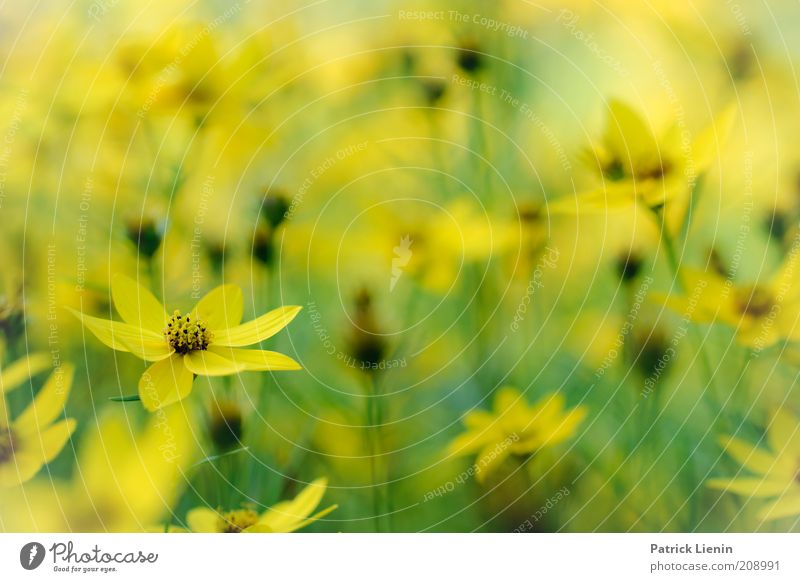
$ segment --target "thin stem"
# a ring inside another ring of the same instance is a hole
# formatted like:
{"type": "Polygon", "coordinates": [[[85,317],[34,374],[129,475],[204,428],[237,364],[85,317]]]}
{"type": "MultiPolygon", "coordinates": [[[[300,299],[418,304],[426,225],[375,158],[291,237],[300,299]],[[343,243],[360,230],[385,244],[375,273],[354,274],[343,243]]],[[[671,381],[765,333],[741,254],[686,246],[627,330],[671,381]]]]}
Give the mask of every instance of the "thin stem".
{"type": "MultiPolygon", "coordinates": [[[[675,284],[681,293],[686,294],[687,290],[682,280],[680,273],[680,266],[674,242],[671,236],[663,214],[663,209],[653,209],[659,228],[660,237],[668,264],[674,278],[675,284]]],[[[723,399],[716,381],[709,357],[704,343],[701,336],[697,332],[695,328],[691,325],[690,331],[697,345],[697,354],[712,393],[716,395],[717,403],[721,410],[723,406],[723,399]]]]}
{"type": "Polygon", "coordinates": [[[377,392],[377,385],[372,374],[367,372],[367,385],[368,389],[366,407],[366,427],[369,450],[371,487],[373,510],[373,516],[376,532],[382,532],[381,513],[381,492],[379,486],[379,456],[381,452],[379,418],[381,416],[380,407],[377,402],[379,398],[377,392]]]}
{"type": "Polygon", "coordinates": [[[147,260],[147,265],[148,275],[150,279],[150,287],[156,295],[158,297],[162,300],[164,299],[164,294],[160,291],[162,291],[157,284],[158,276],[158,266],[155,261],[154,256],[150,256],[147,260]]]}
{"type": "MultiPolygon", "coordinates": [[[[259,389],[256,395],[256,405],[260,415],[265,418],[268,407],[269,393],[269,382],[271,375],[266,373],[262,373],[260,378],[259,389]]],[[[270,267],[265,266],[264,271],[264,288],[261,293],[265,304],[263,311],[265,313],[275,306],[271,305],[272,276],[270,267]]],[[[265,349],[262,344],[259,349],[265,349]]]]}

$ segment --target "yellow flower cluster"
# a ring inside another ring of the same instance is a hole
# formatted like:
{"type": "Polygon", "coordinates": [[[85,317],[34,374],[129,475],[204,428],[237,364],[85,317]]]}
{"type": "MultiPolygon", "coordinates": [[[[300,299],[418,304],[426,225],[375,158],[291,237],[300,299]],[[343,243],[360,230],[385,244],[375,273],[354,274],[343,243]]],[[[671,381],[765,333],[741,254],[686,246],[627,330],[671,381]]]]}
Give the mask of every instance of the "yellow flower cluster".
{"type": "Polygon", "coordinates": [[[454,10],[445,0],[338,2],[176,0],[143,9],[132,0],[10,4],[0,14],[0,460],[0,530],[237,533],[312,531],[797,531],[800,526],[800,283],[800,189],[794,71],[800,50],[770,39],[790,37],[798,17],[794,2],[747,7],[747,19],[710,0],[681,3],[502,1],[454,10]]]}

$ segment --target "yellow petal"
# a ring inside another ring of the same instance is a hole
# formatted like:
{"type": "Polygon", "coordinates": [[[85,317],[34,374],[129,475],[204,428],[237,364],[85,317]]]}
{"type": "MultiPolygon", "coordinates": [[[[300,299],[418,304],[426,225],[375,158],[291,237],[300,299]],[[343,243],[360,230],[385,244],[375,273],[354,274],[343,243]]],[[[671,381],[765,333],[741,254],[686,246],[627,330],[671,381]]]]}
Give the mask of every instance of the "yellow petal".
{"type": "Polygon", "coordinates": [[[283,354],[277,352],[261,350],[253,350],[237,348],[229,348],[217,346],[211,346],[208,351],[212,352],[229,361],[243,365],[245,370],[254,371],[276,371],[299,370],[303,368],[291,358],[283,354]]]}
{"type": "Polygon", "coordinates": [[[584,419],[587,412],[585,408],[578,407],[568,412],[558,423],[551,427],[549,431],[544,434],[542,445],[555,445],[571,437],[575,432],[578,426],[584,419]]]}
{"type": "Polygon", "coordinates": [[[259,518],[259,523],[267,526],[274,531],[280,533],[287,533],[299,528],[301,523],[310,515],[319,504],[327,488],[327,478],[319,478],[314,481],[304,488],[293,500],[280,502],[269,509],[259,518]]]}
{"type": "MultiPolygon", "coordinates": [[[[795,300],[791,303],[785,303],[785,308],[781,310],[776,319],[775,324],[779,336],[793,342],[800,341],[800,320],[796,319],[795,314],[800,313],[800,301],[795,300]]],[[[795,285],[796,289],[800,290],[800,285],[795,285]]]]}
{"type": "Polygon", "coordinates": [[[76,421],[73,419],[67,419],[51,426],[41,432],[38,440],[38,444],[44,463],[49,462],[59,454],[70,437],[73,433],[76,427],[76,421]]]}
{"type": "Polygon", "coordinates": [[[145,372],[139,380],[139,394],[144,407],[151,412],[185,398],[191,391],[193,380],[192,372],[185,367],[183,357],[174,353],[169,358],[153,363],[145,372]]]}
{"type": "Polygon", "coordinates": [[[731,457],[744,467],[755,473],[766,475],[776,470],[777,466],[777,461],[774,456],[756,446],[751,445],[740,439],[733,437],[724,437],[719,440],[721,445],[731,457]]]}
{"type": "Polygon", "coordinates": [[[59,454],[75,429],[76,423],[72,418],[50,426],[41,432],[28,436],[15,452],[11,462],[2,465],[10,466],[12,470],[6,470],[4,475],[0,476],[0,483],[10,484],[26,482],[35,476],[44,464],[48,463],[59,454]]]}
{"type": "Polygon", "coordinates": [[[187,514],[186,521],[189,528],[192,532],[199,533],[219,533],[220,516],[217,512],[209,508],[202,507],[190,510],[187,514]]]}
{"type": "Polygon", "coordinates": [[[198,350],[189,353],[183,357],[185,367],[195,374],[205,376],[223,376],[232,374],[246,370],[246,365],[243,363],[234,362],[225,358],[218,354],[207,350],[198,350]]]}
{"type": "Polygon", "coordinates": [[[492,414],[484,410],[472,410],[464,417],[463,422],[465,426],[470,429],[481,429],[487,427],[497,420],[492,414]]]}
{"type": "Polygon", "coordinates": [[[792,483],[787,481],[760,479],[756,478],[736,478],[734,479],[711,479],[706,482],[707,486],[713,489],[719,489],[734,493],[748,497],[769,497],[783,494],[792,487],[792,483]]]}
{"type": "Polygon", "coordinates": [[[8,366],[0,369],[0,394],[13,390],[32,376],[47,368],[51,365],[52,360],[50,356],[44,353],[36,353],[20,359],[8,366]]]}
{"type": "Polygon", "coordinates": [[[487,443],[496,442],[502,439],[499,432],[499,424],[497,428],[489,427],[481,429],[470,430],[455,437],[447,447],[448,455],[455,455],[453,456],[473,454],[483,448],[487,443]]]}
{"type": "Polygon", "coordinates": [[[41,458],[35,455],[31,455],[13,454],[11,457],[0,464],[0,495],[3,495],[3,490],[15,487],[33,478],[43,465],[41,458]]]}
{"type": "Polygon", "coordinates": [[[557,417],[566,408],[566,398],[561,392],[554,392],[546,395],[537,402],[530,410],[530,414],[539,421],[546,420],[552,417],[557,417]]]}
{"type": "Polygon", "coordinates": [[[788,455],[796,459],[800,458],[800,423],[796,417],[786,409],[779,409],[773,417],[767,431],[767,439],[771,449],[774,454],[779,457],[788,455]]]}
{"type": "Polygon", "coordinates": [[[0,464],[0,494],[5,489],[10,489],[17,486],[24,481],[30,479],[41,468],[41,464],[37,465],[32,465],[20,466],[20,464],[13,456],[11,459],[0,464]],[[29,475],[26,479],[22,479],[22,474],[29,475]]]}
{"type": "Polygon", "coordinates": [[[324,509],[310,517],[293,525],[284,532],[289,533],[299,530],[316,521],[321,519],[339,507],[336,503],[324,509]]]}
{"type": "Polygon", "coordinates": [[[527,411],[526,422],[527,427],[534,426],[542,426],[554,422],[558,422],[562,411],[565,407],[566,401],[564,396],[560,393],[553,393],[540,400],[527,411]]]}
{"type": "Polygon", "coordinates": [[[682,282],[690,296],[696,289],[701,298],[707,299],[709,302],[713,302],[715,307],[717,302],[724,298],[731,297],[732,291],[729,284],[726,279],[716,273],[688,267],[682,267],[680,271],[682,282]]]}
{"type": "Polygon", "coordinates": [[[253,525],[244,529],[243,529],[241,533],[276,533],[272,528],[265,524],[257,523],[253,525]]]}
{"type": "Polygon", "coordinates": [[[732,290],[723,278],[713,273],[691,268],[684,268],[680,270],[681,281],[687,295],[665,295],[661,293],[650,293],[648,296],[653,302],[663,304],[679,315],[688,317],[693,321],[701,323],[710,323],[716,320],[720,320],[731,325],[737,325],[739,320],[732,303],[732,290]],[[695,305],[690,304],[689,297],[695,297],[695,305]]]}
{"type": "Polygon", "coordinates": [[[126,346],[131,353],[144,360],[153,362],[165,359],[176,352],[166,341],[163,336],[154,336],[147,330],[142,330],[143,334],[137,338],[131,339],[128,338],[120,339],[120,343],[126,346]]]}
{"type": "Polygon", "coordinates": [[[284,306],[271,311],[262,316],[244,324],[228,329],[215,331],[213,343],[217,345],[233,347],[240,347],[254,344],[273,336],[286,326],[294,319],[302,308],[298,306],[284,306]]]}
{"type": "Polygon", "coordinates": [[[547,212],[551,215],[602,214],[607,212],[620,211],[630,208],[636,204],[635,188],[629,180],[618,183],[606,183],[600,188],[580,193],[575,196],[565,196],[547,204],[547,212]]]}
{"type": "Polygon", "coordinates": [[[10,418],[10,414],[7,407],[6,399],[0,391],[0,430],[6,429],[9,425],[11,421],[10,418]]]}
{"type": "Polygon", "coordinates": [[[37,394],[34,400],[23,413],[18,416],[14,423],[14,431],[23,434],[35,432],[48,425],[62,413],[70,391],[74,374],[74,367],[69,364],[65,364],[52,373],[44,385],[37,394]]]}
{"type": "MultiPolygon", "coordinates": [[[[784,310],[791,314],[796,314],[798,305],[797,304],[800,299],[800,285],[797,281],[797,272],[800,271],[800,254],[793,253],[786,257],[780,268],[769,283],[769,287],[775,296],[783,296],[783,300],[784,310]]],[[[791,322],[787,325],[790,329],[794,329],[795,318],[793,315],[788,318],[791,322]]]]}
{"type": "Polygon", "coordinates": [[[660,148],[648,124],[638,113],[625,103],[612,99],[609,103],[609,111],[604,138],[604,143],[614,157],[623,163],[625,173],[631,175],[640,164],[645,161],[650,161],[653,156],[658,154],[660,148]]]}
{"type": "Polygon", "coordinates": [[[786,517],[792,517],[800,515],[800,493],[793,493],[783,497],[760,511],[758,515],[760,519],[767,521],[777,520],[786,517]]]}
{"type": "Polygon", "coordinates": [[[753,321],[742,320],[739,325],[736,334],[736,339],[739,344],[748,347],[761,350],[765,349],[780,341],[781,337],[780,330],[775,321],[766,318],[753,321]]]}
{"type": "MultiPolygon", "coordinates": [[[[541,422],[542,418],[534,418],[540,415],[544,403],[531,408],[522,394],[515,389],[506,387],[500,390],[494,399],[494,410],[499,422],[507,433],[521,431],[532,422],[541,422]]],[[[554,413],[557,413],[563,400],[562,396],[554,394],[549,399],[554,405],[554,413]]]]}
{"type": "Polygon", "coordinates": [[[161,334],[167,320],[167,316],[163,306],[151,292],[129,277],[122,275],[115,275],[112,284],[112,295],[115,307],[117,311],[126,323],[161,334]]]}
{"type": "Polygon", "coordinates": [[[122,472],[124,463],[133,459],[136,454],[130,428],[126,421],[124,413],[117,412],[120,408],[113,408],[99,415],[95,422],[87,422],[86,431],[81,441],[77,462],[82,478],[86,485],[87,494],[91,497],[100,496],[106,483],[115,479],[114,474],[122,472]],[[114,455],[109,455],[107,451],[114,451],[114,455]]]}
{"type": "Polygon", "coordinates": [[[709,126],[702,131],[694,141],[692,145],[692,153],[694,157],[695,168],[698,173],[704,171],[710,164],[714,162],[720,148],[727,140],[733,127],[738,110],[735,104],[732,104],[723,110],[709,126]]]}
{"type": "Polygon", "coordinates": [[[494,399],[494,409],[496,413],[502,413],[507,411],[520,404],[527,404],[521,392],[513,387],[506,386],[500,389],[497,393],[494,399]]]}
{"type": "Polygon", "coordinates": [[[197,304],[192,312],[195,317],[203,321],[210,330],[223,330],[238,325],[241,321],[243,313],[243,295],[240,287],[230,284],[226,284],[217,287],[205,295],[197,304]]]}
{"type": "Polygon", "coordinates": [[[166,345],[163,337],[151,331],[142,329],[132,325],[98,318],[86,315],[70,308],[66,308],[78,318],[101,342],[115,350],[126,352],[132,351],[129,345],[137,346],[158,340],[164,345],[166,345]]]}

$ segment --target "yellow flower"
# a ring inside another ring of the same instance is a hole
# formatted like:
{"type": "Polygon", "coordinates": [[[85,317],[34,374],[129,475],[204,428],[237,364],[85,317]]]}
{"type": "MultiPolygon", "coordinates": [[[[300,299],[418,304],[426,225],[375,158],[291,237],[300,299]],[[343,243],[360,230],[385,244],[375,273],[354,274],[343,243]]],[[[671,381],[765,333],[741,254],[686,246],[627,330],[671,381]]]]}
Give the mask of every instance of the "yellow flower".
{"type": "Polygon", "coordinates": [[[601,187],[578,195],[576,199],[560,199],[549,205],[549,213],[601,212],[629,207],[640,202],[651,208],[659,208],[669,200],[687,193],[695,181],[713,163],[719,146],[726,138],[733,124],[736,110],[732,107],[726,108],[712,124],[699,133],[691,144],[685,144],[682,128],[676,123],[659,137],[655,136],[648,121],[627,105],[613,99],[609,104],[609,113],[602,142],[594,146],[590,161],[599,167],[603,183],[601,187]]]}
{"type": "Polygon", "coordinates": [[[774,499],[758,513],[759,518],[768,521],[800,515],[800,420],[788,411],[782,409],[775,414],[768,428],[766,438],[769,451],[734,437],[722,437],[720,442],[726,452],[744,468],[755,475],[754,477],[739,477],[731,479],[709,479],[706,484],[710,488],[728,491],[750,498],[774,499]]]}
{"type": "Polygon", "coordinates": [[[187,513],[187,525],[192,532],[203,533],[290,533],[302,528],[320,519],[337,508],[337,505],[332,505],[310,517],[309,516],[319,504],[327,488],[327,478],[319,478],[312,482],[292,500],[280,502],[261,514],[251,509],[242,509],[225,512],[216,511],[209,508],[195,508],[187,513]]]}
{"type": "Polygon", "coordinates": [[[167,519],[187,484],[187,473],[197,455],[197,443],[193,432],[196,424],[190,408],[177,406],[149,415],[141,427],[128,412],[115,404],[87,423],[85,432],[80,439],[71,478],[64,480],[47,476],[36,478],[21,487],[0,496],[0,532],[146,532],[148,524],[163,523],[167,519]]]}
{"type": "Polygon", "coordinates": [[[496,394],[492,412],[474,410],[467,414],[463,422],[468,429],[449,444],[449,453],[455,455],[477,453],[476,468],[476,477],[480,483],[510,455],[524,455],[533,453],[545,447],[555,445],[571,437],[586,415],[586,409],[580,406],[566,411],[564,397],[558,393],[551,394],[533,406],[529,406],[520,392],[516,388],[505,387],[496,394]]]}
{"type": "Polygon", "coordinates": [[[20,360],[0,371],[0,487],[4,488],[16,486],[31,479],[44,465],[54,459],[63,448],[75,429],[76,424],[74,419],[56,421],[62,412],[70,390],[74,371],[71,365],[65,364],[53,372],[30,405],[12,422],[9,416],[4,394],[16,388],[35,374],[49,366],[49,357],[44,354],[36,354],[20,360]]]}
{"type": "Polygon", "coordinates": [[[169,317],[160,302],[147,290],[128,277],[118,275],[113,279],[112,294],[114,304],[124,323],[88,316],[70,309],[98,339],[113,349],[131,353],[152,363],[139,380],[139,395],[146,410],[153,411],[182,399],[191,392],[194,376],[225,376],[243,371],[298,370],[300,366],[286,355],[270,351],[241,349],[241,347],[258,343],[274,335],[292,321],[301,308],[297,306],[283,306],[246,323],[240,324],[243,312],[243,297],[240,287],[224,284],[212,290],[185,316],[176,310],[169,317]]]}
{"type": "Polygon", "coordinates": [[[796,321],[800,305],[800,286],[792,281],[796,278],[797,260],[788,260],[773,278],[763,284],[735,285],[714,271],[704,271],[685,267],[680,269],[680,277],[687,296],[653,294],[654,299],[661,302],[680,315],[698,323],[708,323],[721,322],[736,329],[736,338],[739,343],[750,348],[764,349],[773,345],[782,339],[795,341],[800,339],[800,327],[796,321]]]}

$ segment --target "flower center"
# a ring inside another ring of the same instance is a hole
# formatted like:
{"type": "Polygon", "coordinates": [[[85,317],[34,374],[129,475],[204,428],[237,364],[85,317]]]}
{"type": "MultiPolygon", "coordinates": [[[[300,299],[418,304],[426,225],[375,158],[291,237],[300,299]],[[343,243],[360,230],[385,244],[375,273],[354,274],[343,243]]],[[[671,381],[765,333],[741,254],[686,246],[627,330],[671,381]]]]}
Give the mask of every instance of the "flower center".
{"type": "Polygon", "coordinates": [[[202,350],[206,350],[212,338],[211,332],[207,328],[203,321],[199,319],[192,320],[190,315],[182,316],[179,310],[175,310],[173,315],[167,319],[167,323],[163,333],[168,344],[179,354],[187,354],[193,351],[202,350]]]}
{"type": "Polygon", "coordinates": [[[637,178],[644,179],[661,179],[671,173],[672,169],[672,165],[668,160],[662,159],[651,165],[638,168],[635,173],[637,178]]]}
{"type": "Polygon", "coordinates": [[[12,434],[10,429],[0,429],[0,465],[8,461],[12,458],[14,452],[14,448],[12,434]]]}
{"type": "Polygon", "coordinates": [[[250,509],[242,509],[228,512],[220,516],[218,528],[221,533],[240,533],[245,529],[257,523],[258,519],[258,514],[254,511],[250,509]]]}
{"type": "Polygon", "coordinates": [[[771,293],[763,289],[756,287],[743,290],[737,293],[736,304],[739,313],[756,318],[764,317],[768,315],[772,309],[775,303],[774,298],[771,293]]]}

